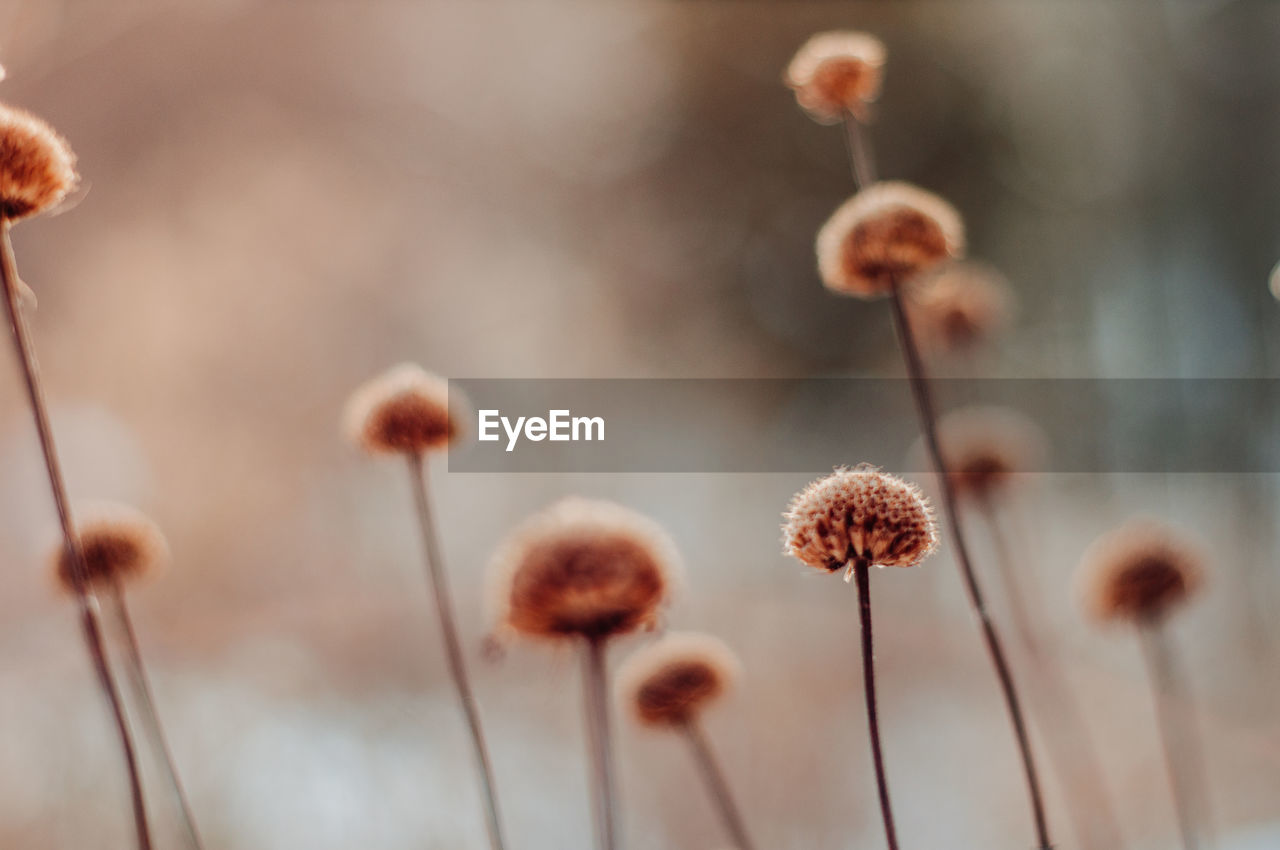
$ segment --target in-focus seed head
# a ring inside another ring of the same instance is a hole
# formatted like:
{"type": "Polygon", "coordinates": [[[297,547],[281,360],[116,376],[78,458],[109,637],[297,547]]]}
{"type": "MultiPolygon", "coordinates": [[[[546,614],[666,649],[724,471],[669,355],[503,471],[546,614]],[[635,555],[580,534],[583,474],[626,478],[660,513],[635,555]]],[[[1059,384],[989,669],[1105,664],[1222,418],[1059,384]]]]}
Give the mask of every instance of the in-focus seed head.
{"type": "Polygon", "coordinates": [[[677,726],[694,719],[712,703],[732,689],[740,675],[740,665],[734,654],[722,640],[706,634],[686,632],[672,632],[630,655],[620,668],[617,677],[618,696],[622,703],[629,706],[640,723],[652,726],[677,726]]]}
{"type": "Polygon", "coordinates": [[[927,276],[911,288],[909,306],[913,329],[923,346],[935,351],[953,352],[966,350],[988,338],[1009,322],[1013,301],[1008,285],[999,273],[983,264],[971,262],[946,263],[935,274],[927,276]]]}
{"type": "Polygon", "coordinates": [[[837,209],[819,232],[816,243],[819,271],[825,285],[834,292],[865,298],[882,296],[945,261],[961,256],[964,250],[963,222],[957,211],[940,197],[910,184],[899,182],[882,182],[863,189],[837,209]]]}
{"type": "Polygon", "coordinates": [[[1086,613],[1098,621],[1123,621],[1156,622],[1188,600],[1202,585],[1204,574],[1202,555],[1196,546],[1167,525],[1151,519],[1137,519],[1129,522],[1095,541],[1084,556],[1078,575],[1080,597],[1086,613]]]}
{"type": "Polygon", "coordinates": [[[77,184],[78,176],[75,170],[75,156],[65,141],[44,121],[22,110],[0,104],[0,218],[12,222],[49,210],[59,204],[77,184]]]}
{"type": "Polygon", "coordinates": [[[813,482],[795,496],[784,516],[783,541],[786,553],[813,567],[833,572],[858,560],[864,560],[873,566],[911,567],[917,565],[937,548],[937,528],[930,505],[915,485],[870,466],[854,468],[838,468],[831,474],[813,482]]]}
{"type": "MultiPolygon", "coordinates": [[[[953,410],[938,420],[939,443],[957,496],[961,498],[990,496],[1007,487],[1015,475],[1034,471],[1041,468],[1047,455],[1046,440],[1040,428],[1026,416],[1008,408],[975,406],[953,410]]],[[[921,442],[912,451],[913,462],[924,463],[927,455],[921,442]]]]}
{"type": "Polygon", "coordinates": [[[794,90],[798,104],[816,120],[823,123],[836,123],[849,113],[859,120],[866,120],[869,104],[875,101],[880,93],[887,52],[883,42],[868,33],[852,31],[835,31],[816,34],[802,46],[791,61],[784,76],[785,83],[794,90]]]}
{"type": "Polygon", "coordinates": [[[446,448],[460,433],[460,425],[450,413],[448,381],[406,362],[359,387],[349,400],[344,417],[347,434],[355,444],[371,454],[420,453],[446,448]]]}
{"type": "MultiPolygon", "coordinates": [[[[125,585],[156,574],[168,566],[169,548],[164,536],[156,524],[146,516],[132,507],[110,502],[96,502],[77,507],[76,528],[84,558],[89,590],[103,590],[125,585]]],[[[70,558],[60,538],[50,551],[49,563],[58,587],[69,593],[75,593],[74,571],[70,558]]]]}
{"type": "Polygon", "coordinates": [[[558,502],[530,518],[515,530],[496,553],[489,572],[495,617],[499,631],[552,640],[580,637],[596,641],[657,625],[680,570],[674,544],[657,524],[638,513],[611,502],[570,498],[558,502]]]}

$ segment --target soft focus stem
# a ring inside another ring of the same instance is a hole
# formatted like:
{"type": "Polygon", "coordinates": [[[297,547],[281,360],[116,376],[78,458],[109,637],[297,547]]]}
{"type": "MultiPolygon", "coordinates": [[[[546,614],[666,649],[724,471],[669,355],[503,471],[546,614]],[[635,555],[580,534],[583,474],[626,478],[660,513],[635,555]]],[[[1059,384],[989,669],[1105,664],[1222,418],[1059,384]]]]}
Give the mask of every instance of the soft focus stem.
{"type": "Polygon", "coordinates": [[[606,640],[597,638],[586,640],[583,652],[583,678],[588,745],[591,760],[597,837],[597,847],[601,850],[615,850],[617,845],[616,810],[614,786],[614,769],[606,681],[606,640]]]}
{"type": "Polygon", "coordinates": [[[127,723],[120,698],[106,660],[101,630],[96,611],[87,593],[87,569],[71,516],[67,491],[53,436],[33,345],[20,302],[19,281],[9,233],[9,221],[0,221],[0,281],[3,285],[6,305],[16,352],[21,368],[63,537],[63,541],[71,566],[71,575],[78,611],[87,648],[100,686],[107,699],[117,730],[125,762],[130,789],[138,850],[151,850],[151,840],[133,739],[127,723]]]}
{"type": "Polygon", "coordinates": [[[868,727],[878,791],[880,809],[889,850],[898,850],[898,845],[882,752],[876,693],[869,572],[870,566],[866,559],[859,559],[853,562],[853,570],[858,593],[861,628],[862,661],[865,699],[868,721],[868,727]]]}
{"type": "Polygon", "coordinates": [[[696,763],[710,792],[723,822],[737,850],[754,850],[741,813],[736,804],[724,772],[702,727],[696,720],[691,719],[683,724],[681,728],[693,752],[696,763]]]}
{"type": "Polygon", "coordinates": [[[492,767],[482,727],[478,705],[471,686],[459,637],[445,570],[433,519],[425,476],[425,458],[419,453],[410,453],[408,457],[416,508],[422,532],[427,572],[431,582],[444,642],[448,667],[467,723],[480,776],[486,815],[486,824],[492,850],[502,850],[504,843],[492,767]]]}

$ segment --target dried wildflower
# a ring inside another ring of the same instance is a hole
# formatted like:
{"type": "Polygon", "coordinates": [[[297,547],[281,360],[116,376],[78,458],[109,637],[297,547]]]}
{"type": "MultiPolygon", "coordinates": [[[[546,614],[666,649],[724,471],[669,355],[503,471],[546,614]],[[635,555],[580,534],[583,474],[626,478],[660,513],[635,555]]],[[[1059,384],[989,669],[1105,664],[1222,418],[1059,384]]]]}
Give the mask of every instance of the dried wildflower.
{"type": "Polygon", "coordinates": [[[678,564],[673,544],[657,524],[631,510],[609,502],[568,497],[532,517],[516,530],[496,555],[491,569],[498,622],[502,629],[537,638],[555,639],[579,636],[595,641],[655,625],[671,591],[678,564]]]}
{"type": "Polygon", "coordinates": [[[75,166],[75,157],[67,143],[42,120],[22,110],[0,104],[0,219],[12,222],[46,211],[60,203],[78,182],[75,166]]]}
{"type": "Polygon", "coordinates": [[[863,189],[836,210],[818,234],[816,246],[819,270],[825,285],[835,292],[865,298],[881,296],[946,260],[962,255],[964,248],[963,223],[957,211],[941,198],[915,186],[900,182],[882,182],[863,189]]]}
{"type": "Polygon", "coordinates": [[[1189,598],[1203,583],[1203,561],[1198,549],[1172,528],[1153,520],[1139,518],[1097,539],[1085,555],[1079,571],[1080,591],[1083,606],[1089,615],[1099,621],[1125,620],[1141,622],[1158,621],[1189,598]]]}
{"type": "MultiPolygon", "coordinates": [[[[1046,453],[1042,431],[1029,419],[1010,408],[975,406],[957,409],[940,418],[938,428],[945,461],[958,497],[985,497],[1006,486],[1014,475],[1032,471],[1040,466],[1046,453]]],[[[911,452],[923,460],[925,453],[921,445],[911,452]]]]}
{"type": "Polygon", "coordinates": [[[457,436],[461,428],[450,412],[448,382],[412,364],[405,363],[366,383],[353,394],[346,408],[345,419],[347,433],[352,441],[371,454],[409,453],[418,454],[447,447],[457,436]]]}
{"type": "Polygon", "coordinates": [[[628,658],[618,674],[618,687],[621,701],[630,706],[641,723],[654,726],[678,726],[693,720],[702,710],[733,687],[740,673],[740,666],[735,656],[724,642],[712,636],[698,633],[669,633],[654,643],[638,651],[628,658]]]}
{"type": "MultiPolygon", "coordinates": [[[[84,558],[88,587],[94,590],[112,589],[159,572],[167,565],[169,558],[168,545],[162,533],[153,521],[137,510],[121,504],[101,502],[87,505],[78,511],[77,532],[84,558]]],[[[71,594],[75,592],[73,567],[65,547],[60,543],[50,554],[50,564],[59,586],[71,594]]]]}
{"type": "Polygon", "coordinates": [[[1007,283],[998,273],[983,264],[960,262],[945,265],[935,274],[922,281],[911,289],[910,310],[913,327],[923,346],[935,351],[958,351],[967,349],[990,336],[1006,324],[1010,318],[1012,301],[1007,283]]]}
{"type": "Polygon", "coordinates": [[[883,42],[868,33],[852,31],[832,31],[818,34],[810,38],[798,51],[787,68],[784,78],[787,85],[795,90],[797,101],[814,119],[824,123],[836,123],[848,113],[860,120],[867,119],[868,105],[877,99],[881,88],[886,52],[883,42]]]}
{"type": "Polygon", "coordinates": [[[855,469],[837,468],[832,474],[814,481],[794,497],[785,516],[783,539],[786,552],[808,565],[833,572],[847,566],[846,581],[850,578],[854,564],[860,560],[874,566],[912,567],[917,565],[937,547],[938,534],[931,507],[915,485],[867,465],[855,469]]]}

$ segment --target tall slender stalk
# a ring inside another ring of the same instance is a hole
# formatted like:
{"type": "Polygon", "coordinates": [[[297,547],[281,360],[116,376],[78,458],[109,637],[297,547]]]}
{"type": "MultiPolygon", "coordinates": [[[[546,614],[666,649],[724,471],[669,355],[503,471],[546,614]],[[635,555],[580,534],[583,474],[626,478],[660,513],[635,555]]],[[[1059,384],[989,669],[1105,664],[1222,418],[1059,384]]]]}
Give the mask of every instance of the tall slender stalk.
{"type": "Polygon", "coordinates": [[[606,641],[602,639],[586,639],[582,655],[583,667],[584,705],[592,772],[594,809],[598,850],[614,850],[617,846],[617,820],[612,744],[606,683],[606,641]]]}
{"type": "MultiPolygon", "coordinates": [[[[944,510],[955,542],[957,559],[971,608],[978,619],[987,649],[997,674],[1022,760],[1039,850],[1051,850],[1042,794],[1019,697],[998,632],[987,611],[983,594],[971,561],[959,517],[954,487],[941,451],[937,430],[937,417],[927,374],[907,314],[899,281],[891,288],[890,297],[897,332],[927,449],[940,482],[944,510]]],[[[876,181],[870,146],[862,136],[862,125],[850,114],[844,122],[856,181],[863,189],[876,181]]]]}
{"type": "Polygon", "coordinates": [[[1189,690],[1177,664],[1163,628],[1158,621],[1148,620],[1138,623],[1139,637],[1152,686],[1155,712],[1179,830],[1184,850],[1199,850],[1203,845],[1199,837],[1207,830],[1208,807],[1203,777],[1203,760],[1197,734],[1184,713],[1189,701],[1189,690]]]}
{"type": "Polygon", "coordinates": [[[195,819],[163,729],[156,706],[153,692],[143,662],[139,643],[121,588],[118,584],[103,595],[105,602],[103,609],[109,620],[113,619],[124,640],[126,678],[133,693],[135,706],[139,713],[144,735],[158,756],[168,784],[178,804],[183,828],[191,849],[202,850],[203,846],[196,827],[195,819]]]}
{"type": "Polygon", "coordinates": [[[697,719],[689,719],[681,728],[693,752],[696,763],[711,794],[725,827],[738,850],[755,850],[750,838],[742,815],[736,804],[725,774],[703,729],[697,719]]]}
{"type": "Polygon", "coordinates": [[[482,787],[489,840],[493,850],[502,850],[504,843],[492,767],[481,723],[478,705],[472,690],[460,642],[445,570],[434,525],[425,475],[425,461],[422,453],[409,453],[408,460],[416,507],[423,538],[427,573],[432,586],[445,646],[447,663],[469,730],[482,787]]]}
{"type": "Polygon", "coordinates": [[[94,605],[87,592],[87,568],[71,516],[67,491],[48,414],[33,343],[19,299],[19,279],[9,234],[10,222],[0,219],[0,281],[3,285],[15,349],[21,368],[66,549],[71,566],[76,602],[86,645],[100,686],[107,700],[118,733],[130,789],[138,850],[151,850],[151,839],[133,739],[104,651],[101,628],[94,605]]]}
{"type": "Polygon", "coordinates": [[[1041,641],[1034,622],[1044,620],[1034,595],[1024,595],[1013,555],[997,511],[990,497],[985,495],[976,500],[995,550],[997,563],[1013,615],[1015,627],[1026,648],[1033,671],[1032,701],[1036,704],[1037,682],[1041,691],[1039,705],[1032,705],[1045,722],[1044,737],[1068,800],[1077,837],[1083,847],[1093,850],[1118,850],[1124,843],[1094,744],[1073,691],[1066,680],[1052,646],[1041,641]]]}
{"type": "Polygon", "coordinates": [[[859,600],[864,691],[869,731],[881,813],[889,850],[899,850],[884,766],[881,743],[876,695],[869,572],[870,566],[866,559],[858,559],[853,566],[859,600]]]}

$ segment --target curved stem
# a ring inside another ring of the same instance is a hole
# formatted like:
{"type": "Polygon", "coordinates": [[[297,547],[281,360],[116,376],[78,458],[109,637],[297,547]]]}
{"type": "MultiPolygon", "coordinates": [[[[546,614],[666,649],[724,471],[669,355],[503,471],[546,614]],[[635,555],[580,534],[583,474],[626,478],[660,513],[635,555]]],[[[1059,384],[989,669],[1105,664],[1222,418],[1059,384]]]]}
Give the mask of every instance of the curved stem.
{"type": "Polygon", "coordinates": [[[203,846],[197,830],[194,816],[179,775],[159,717],[154,697],[141,655],[139,642],[120,587],[116,585],[106,595],[105,612],[116,620],[120,632],[125,638],[125,665],[126,677],[134,695],[134,702],[139,711],[145,735],[158,755],[170,786],[178,803],[184,830],[191,846],[197,850],[202,850],[203,846]]]}
{"type": "Polygon", "coordinates": [[[852,565],[858,593],[861,627],[862,661],[865,699],[868,721],[868,726],[882,818],[889,850],[899,850],[884,766],[881,744],[876,696],[869,573],[870,567],[866,559],[859,559],[852,565]]]}
{"type": "Polygon", "coordinates": [[[423,537],[427,572],[432,585],[444,642],[448,667],[467,723],[480,776],[486,815],[486,824],[491,847],[495,850],[502,850],[504,845],[493,773],[476,699],[472,690],[462,651],[443,562],[433,521],[425,475],[425,464],[422,454],[412,453],[408,457],[416,508],[423,537]]]}
{"type": "Polygon", "coordinates": [[[905,308],[900,285],[891,289],[890,300],[912,391],[918,411],[925,442],[940,483],[944,511],[954,539],[957,559],[971,607],[978,619],[987,649],[996,672],[1021,756],[1040,850],[1051,850],[1041,790],[1024,717],[1014,680],[997,630],[988,613],[982,591],[971,562],[963,528],[960,524],[954,485],[943,458],[937,431],[937,417],[927,377],[905,308]]]}
{"type": "Polygon", "coordinates": [[[680,727],[689,743],[700,771],[726,828],[738,850],[754,850],[741,813],[736,804],[724,773],[704,731],[696,720],[689,720],[680,727]]]}
{"type": "Polygon", "coordinates": [[[108,702],[118,733],[130,788],[137,844],[140,850],[151,850],[151,840],[134,744],[119,695],[106,660],[101,629],[95,609],[87,593],[87,570],[82,549],[72,521],[66,487],[49,419],[34,348],[20,303],[19,280],[9,234],[10,222],[0,220],[0,276],[17,356],[20,364],[67,553],[69,557],[76,600],[85,642],[100,686],[108,702]]]}
{"type": "Polygon", "coordinates": [[[864,128],[861,122],[850,113],[846,112],[843,123],[845,132],[845,139],[853,177],[857,188],[864,189],[876,182],[875,166],[869,145],[864,137],[864,128]]]}
{"type": "Polygon", "coordinates": [[[586,721],[594,785],[594,802],[598,847],[602,850],[616,850],[616,809],[614,787],[614,770],[606,682],[606,642],[601,639],[587,639],[583,653],[583,675],[586,721]]]}

